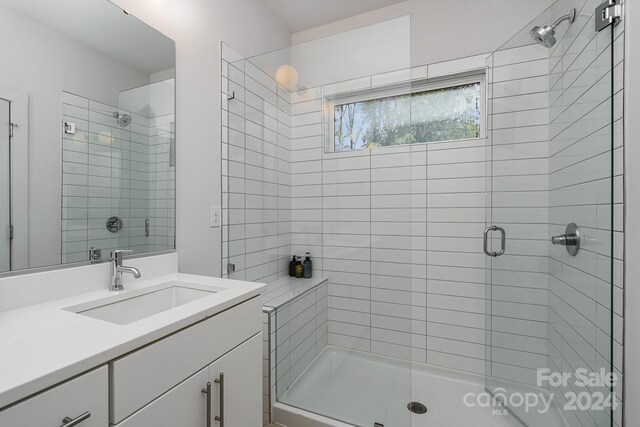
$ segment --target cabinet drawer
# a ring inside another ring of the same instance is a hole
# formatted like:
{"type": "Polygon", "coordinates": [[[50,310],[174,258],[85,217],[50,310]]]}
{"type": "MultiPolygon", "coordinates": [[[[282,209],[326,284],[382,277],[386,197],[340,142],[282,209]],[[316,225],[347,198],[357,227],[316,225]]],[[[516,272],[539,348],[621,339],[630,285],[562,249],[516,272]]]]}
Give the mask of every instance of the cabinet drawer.
{"type": "Polygon", "coordinates": [[[157,427],[161,426],[192,427],[206,427],[206,400],[208,396],[202,392],[209,380],[209,367],[203,369],[156,400],[120,423],[116,427],[157,427]]]}
{"type": "Polygon", "coordinates": [[[248,301],[185,329],[110,363],[111,372],[110,395],[111,401],[110,423],[116,424],[207,365],[261,330],[261,298],[254,298],[248,301]]]}
{"type": "Polygon", "coordinates": [[[108,369],[106,365],[95,370],[48,390],[0,412],[0,426],[16,426],[59,427],[64,424],[63,419],[67,417],[74,419],[88,412],[90,416],[80,423],[77,427],[108,427],[108,369]]]}
{"type": "Polygon", "coordinates": [[[261,425],[262,416],[261,407],[261,355],[262,335],[258,334],[190,377],[120,423],[115,427],[156,427],[160,426],[205,427],[207,416],[207,399],[210,399],[210,409],[211,425],[218,425],[214,418],[223,414],[225,425],[233,427],[257,427],[261,425]],[[211,395],[203,393],[208,381],[212,384],[211,395]],[[224,384],[216,383],[221,373],[224,374],[224,384]],[[220,393],[224,386],[224,401],[220,393]],[[219,406],[224,403],[224,412],[219,406]]]}

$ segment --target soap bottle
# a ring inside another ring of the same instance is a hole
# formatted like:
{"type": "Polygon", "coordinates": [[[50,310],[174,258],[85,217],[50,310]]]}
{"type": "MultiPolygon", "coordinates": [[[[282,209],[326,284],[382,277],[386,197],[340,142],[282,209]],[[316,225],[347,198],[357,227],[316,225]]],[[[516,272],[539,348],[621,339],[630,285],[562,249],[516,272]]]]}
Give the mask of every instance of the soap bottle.
{"type": "Polygon", "coordinates": [[[312,262],[310,258],[310,252],[306,252],[306,258],[303,264],[304,271],[303,272],[303,277],[306,278],[312,278],[312,262]]]}
{"type": "Polygon", "coordinates": [[[295,277],[298,278],[302,278],[303,276],[303,274],[304,268],[300,257],[297,257],[297,260],[295,264],[295,277]]]}
{"type": "Polygon", "coordinates": [[[295,273],[296,257],[294,254],[292,257],[292,259],[289,264],[289,276],[291,277],[295,277],[295,273]]]}

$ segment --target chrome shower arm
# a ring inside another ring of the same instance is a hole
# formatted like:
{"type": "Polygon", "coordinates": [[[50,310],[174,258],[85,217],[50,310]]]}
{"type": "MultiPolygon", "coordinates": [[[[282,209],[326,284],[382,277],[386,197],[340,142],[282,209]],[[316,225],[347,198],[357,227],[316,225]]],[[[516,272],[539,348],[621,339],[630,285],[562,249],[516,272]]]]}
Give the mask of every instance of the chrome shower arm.
{"type": "Polygon", "coordinates": [[[568,22],[573,23],[575,21],[576,15],[576,10],[572,9],[569,13],[561,17],[557,20],[551,25],[551,28],[555,29],[558,25],[565,21],[570,21],[568,22]]]}

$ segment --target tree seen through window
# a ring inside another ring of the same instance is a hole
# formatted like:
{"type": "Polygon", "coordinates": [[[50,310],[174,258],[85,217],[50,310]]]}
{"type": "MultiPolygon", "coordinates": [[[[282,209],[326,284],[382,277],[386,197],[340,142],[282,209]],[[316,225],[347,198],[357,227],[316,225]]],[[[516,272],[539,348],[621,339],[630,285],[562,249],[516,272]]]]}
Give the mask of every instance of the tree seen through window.
{"type": "Polygon", "coordinates": [[[388,97],[342,104],[334,105],[334,151],[342,151],[360,149],[372,146],[386,146],[415,143],[476,138],[480,136],[480,82],[473,83],[388,97]]]}

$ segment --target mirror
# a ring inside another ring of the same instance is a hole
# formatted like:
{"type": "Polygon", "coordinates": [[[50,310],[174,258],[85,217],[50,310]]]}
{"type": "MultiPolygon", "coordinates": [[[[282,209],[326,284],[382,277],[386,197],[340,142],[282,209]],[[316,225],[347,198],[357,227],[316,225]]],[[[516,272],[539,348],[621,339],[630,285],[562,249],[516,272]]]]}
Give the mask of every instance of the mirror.
{"type": "Polygon", "coordinates": [[[172,250],[175,246],[175,46],[173,41],[106,0],[0,0],[0,173],[0,273],[31,268],[106,259],[112,249],[131,249],[136,254],[172,250]]]}

